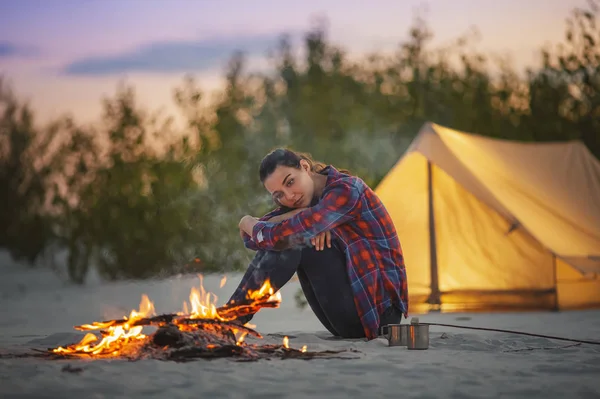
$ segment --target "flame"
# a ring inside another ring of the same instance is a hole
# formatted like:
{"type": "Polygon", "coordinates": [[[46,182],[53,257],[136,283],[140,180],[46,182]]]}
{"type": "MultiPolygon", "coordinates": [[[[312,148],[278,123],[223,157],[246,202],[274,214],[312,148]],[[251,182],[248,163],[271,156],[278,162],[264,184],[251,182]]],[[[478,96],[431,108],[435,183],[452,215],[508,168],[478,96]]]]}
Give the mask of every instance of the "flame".
{"type": "Polygon", "coordinates": [[[132,310],[129,317],[124,317],[127,322],[121,325],[114,326],[115,321],[107,322],[96,322],[89,324],[78,326],[78,330],[89,330],[108,329],[102,333],[104,336],[100,342],[94,345],[93,344],[98,340],[97,336],[91,333],[87,333],[79,343],[70,346],[66,348],[60,347],[52,350],[55,353],[67,354],[72,353],[89,353],[95,355],[101,354],[108,355],[117,355],[122,346],[133,340],[141,340],[147,338],[142,332],[143,326],[132,326],[134,322],[143,318],[154,315],[154,304],[149,300],[148,296],[144,294],[140,303],[139,311],[132,310]]]}
{"type": "MultiPolygon", "coordinates": [[[[59,354],[94,355],[116,356],[125,353],[131,343],[143,341],[148,337],[142,333],[143,327],[149,323],[148,319],[155,315],[155,307],[146,294],[143,294],[138,310],[132,310],[129,315],[120,320],[113,320],[80,325],[74,327],[80,331],[100,330],[102,340],[94,333],[87,333],[80,342],[69,346],[52,349],[52,352],[59,354]]],[[[176,316],[188,319],[209,319],[223,321],[229,321],[238,316],[229,309],[229,313],[224,313],[225,317],[219,314],[217,307],[217,296],[205,290],[203,286],[203,278],[200,274],[200,287],[191,289],[188,303],[183,301],[183,312],[178,312],[176,316]]],[[[259,290],[247,292],[247,298],[254,301],[271,302],[281,302],[281,294],[275,291],[267,280],[259,290]]],[[[231,330],[236,337],[236,344],[242,346],[248,332],[241,332],[235,328],[231,330]]],[[[176,318],[172,321],[181,331],[193,331],[196,327],[182,323],[178,323],[176,318]]],[[[284,339],[284,347],[289,348],[287,335],[284,339]]],[[[246,322],[247,328],[255,328],[256,326],[246,322]]],[[[221,288],[225,282],[226,278],[221,279],[221,288]]]]}
{"type": "Polygon", "coordinates": [[[270,283],[268,279],[260,289],[254,291],[250,290],[247,295],[247,298],[251,300],[256,300],[262,298],[268,294],[270,296],[267,302],[281,302],[281,295],[279,291],[274,294],[274,289],[270,283]]]}
{"type": "MultiPolygon", "coordinates": [[[[154,305],[146,294],[142,294],[142,299],[140,303],[140,307],[139,311],[132,310],[129,317],[124,316],[123,319],[128,321],[125,325],[127,329],[129,329],[129,325],[138,320],[155,315],[155,310],[154,305]]],[[[115,324],[116,320],[105,322],[94,322],[91,324],[85,324],[74,327],[81,331],[98,330],[102,329],[111,328],[115,324]]]]}
{"type": "Polygon", "coordinates": [[[224,320],[219,315],[216,309],[217,296],[210,293],[205,292],[203,288],[199,290],[194,287],[191,290],[189,299],[190,299],[191,310],[188,317],[195,319],[215,319],[224,320]],[[211,301],[211,294],[214,299],[215,300],[211,301]]]}
{"type": "Polygon", "coordinates": [[[287,336],[286,335],[283,339],[283,345],[284,347],[289,349],[289,340],[287,336]]]}
{"type": "Polygon", "coordinates": [[[238,346],[242,344],[247,334],[246,332],[243,332],[239,338],[238,338],[236,343],[238,346]]]}
{"type": "MultiPolygon", "coordinates": [[[[193,319],[212,319],[225,320],[217,313],[217,304],[218,296],[206,291],[203,286],[203,276],[199,274],[200,283],[200,287],[199,289],[192,287],[189,298],[190,308],[184,301],[183,314],[193,319]]],[[[223,284],[223,279],[220,283],[223,284]]]]}
{"type": "Polygon", "coordinates": [[[305,353],[307,350],[307,346],[305,345],[303,345],[301,349],[301,352],[305,353]]]}
{"type": "Polygon", "coordinates": [[[140,319],[146,317],[155,315],[155,311],[154,304],[150,301],[148,296],[146,294],[142,294],[142,299],[140,303],[140,309],[137,313],[134,309],[130,312],[129,320],[140,319]]]}
{"type": "Polygon", "coordinates": [[[226,283],[227,279],[226,276],[223,276],[220,283],[220,288],[224,288],[223,287],[226,283]]]}

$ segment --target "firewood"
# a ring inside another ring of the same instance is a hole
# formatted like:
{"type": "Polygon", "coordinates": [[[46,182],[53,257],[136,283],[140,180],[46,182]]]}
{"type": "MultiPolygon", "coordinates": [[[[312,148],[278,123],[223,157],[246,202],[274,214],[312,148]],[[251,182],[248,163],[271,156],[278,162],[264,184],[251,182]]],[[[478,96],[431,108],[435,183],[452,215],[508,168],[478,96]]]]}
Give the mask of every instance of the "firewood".
{"type": "Polygon", "coordinates": [[[113,359],[118,358],[135,361],[145,359],[168,360],[181,362],[196,359],[230,358],[239,361],[254,361],[273,358],[287,359],[292,358],[298,359],[327,358],[337,357],[342,351],[311,352],[290,348],[286,336],[283,345],[247,343],[242,339],[247,335],[257,338],[262,338],[261,334],[251,328],[243,326],[237,319],[257,312],[263,308],[274,308],[279,306],[279,301],[271,301],[270,295],[266,294],[262,298],[248,299],[243,302],[226,304],[205,315],[195,314],[165,314],[149,317],[134,318],[130,320],[126,318],[80,325],[74,328],[84,331],[97,331],[103,336],[100,341],[95,334],[89,333],[79,342],[66,347],[50,348],[42,354],[36,353],[30,356],[42,356],[47,359],[84,358],[100,359],[105,358],[113,359]],[[159,327],[153,334],[145,335],[140,331],[143,326],[159,327]]]}
{"type": "MultiPolygon", "coordinates": [[[[110,327],[129,325],[129,327],[142,326],[160,326],[175,323],[190,324],[192,320],[202,320],[208,323],[229,323],[233,324],[236,318],[255,313],[262,308],[273,308],[278,307],[279,303],[264,300],[251,303],[243,303],[239,305],[225,305],[216,309],[217,313],[225,320],[211,319],[193,319],[186,317],[188,315],[168,314],[164,314],[156,316],[138,319],[132,321],[125,319],[108,320],[100,322],[93,322],[90,324],[78,325],[73,328],[82,331],[98,330],[110,327]]],[[[259,334],[252,330],[241,326],[239,328],[250,334],[259,334]]]]}
{"type": "Polygon", "coordinates": [[[177,319],[177,324],[195,325],[199,328],[203,328],[203,326],[211,325],[221,329],[228,330],[236,329],[237,330],[259,338],[263,338],[260,334],[254,330],[245,326],[231,322],[209,319],[177,319]]]}
{"type": "Polygon", "coordinates": [[[176,326],[172,325],[168,325],[160,328],[152,335],[152,340],[155,345],[162,347],[168,346],[169,347],[175,347],[183,345],[183,334],[176,326]]]}

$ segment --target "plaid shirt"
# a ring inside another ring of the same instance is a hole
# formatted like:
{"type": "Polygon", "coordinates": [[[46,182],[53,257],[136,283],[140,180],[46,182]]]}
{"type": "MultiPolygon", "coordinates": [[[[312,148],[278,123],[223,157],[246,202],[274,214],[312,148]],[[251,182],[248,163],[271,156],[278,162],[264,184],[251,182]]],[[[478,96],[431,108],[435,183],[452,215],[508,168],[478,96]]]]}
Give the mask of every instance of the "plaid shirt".
{"type": "Polygon", "coordinates": [[[393,304],[400,308],[406,318],[408,314],[408,298],[407,279],[402,250],[394,225],[386,209],[374,192],[360,178],[340,173],[333,166],[329,166],[320,173],[327,174],[327,181],[322,195],[318,203],[279,223],[267,222],[270,217],[287,212],[279,208],[265,215],[253,228],[252,238],[245,234],[245,243],[247,248],[255,250],[275,250],[298,245],[310,245],[310,238],[329,230],[343,246],[346,256],[348,274],[354,294],[355,302],[367,339],[377,338],[381,314],[393,304]]]}

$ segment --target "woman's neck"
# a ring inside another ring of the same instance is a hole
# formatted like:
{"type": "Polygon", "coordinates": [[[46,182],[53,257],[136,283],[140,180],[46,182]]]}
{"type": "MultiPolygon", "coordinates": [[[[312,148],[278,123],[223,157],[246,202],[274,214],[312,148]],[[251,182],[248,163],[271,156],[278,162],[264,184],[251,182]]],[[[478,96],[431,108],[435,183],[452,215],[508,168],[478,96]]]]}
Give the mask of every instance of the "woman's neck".
{"type": "Polygon", "coordinates": [[[321,197],[322,194],[326,185],[327,179],[327,175],[323,175],[318,173],[314,173],[313,176],[313,180],[315,185],[315,189],[314,196],[317,197],[321,197]]]}

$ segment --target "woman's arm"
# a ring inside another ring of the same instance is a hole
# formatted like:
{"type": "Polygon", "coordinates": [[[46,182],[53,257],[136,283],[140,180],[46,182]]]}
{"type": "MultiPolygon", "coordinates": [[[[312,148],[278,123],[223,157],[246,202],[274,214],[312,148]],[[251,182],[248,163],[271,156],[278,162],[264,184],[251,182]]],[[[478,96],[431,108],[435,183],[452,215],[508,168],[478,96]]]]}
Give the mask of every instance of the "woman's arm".
{"type": "Polygon", "coordinates": [[[278,223],[282,221],[286,220],[294,216],[306,208],[299,208],[288,212],[280,214],[276,214],[276,210],[266,215],[259,219],[253,217],[248,215],[241,219],[249,219],[244,223],[240,222],[239,226],[243,241],[246,248],[256,251],[260,249],[255,243],[252,239],[252,227],[246,230],[243,227],[243,225],[254,226],[251,221],[268,221],[272,223],[278,223]],[[274,214],[276,216],[270,216],[274,214]]]}
{"type": "Polygon", "coordinates": [[[294,216],[302,211],[307,208],[298,208],[283,214],[275,216],[264,221],[268,221],[272,223],[278,223],[288,219],[294,216]]]}
{"type": "Polygon", "coordinates": [[[256,220],[250,216],[243,217],[239,227],[247,233],[252,235],[252,239],[259,249],[274,249],[283,246],[308,245],[311,238],[323,232],[330,230],[355,218],[359,207],[364,188],[356,179],[348,178],[342,178],[326,187],[326,193],[317,205],[302,210],[285,220],[277,222],[256,220]]]}
{"type": "MultiPolygon", "coordinates": [[[[283,208],[280,207],[273,210],[263,216],[259,219],[254,218],[252,219],[263,221],[269,221],[275,223],[285,220],[295,215],[305,208],[300,208],[285,212],[283,208]]],[[[248,249],[256,251],[259,249],[251,238],[252,230],[245,231],[241,227],[241,222],[240,224],[240,234],[244,243],[244,246],[248,249]]]]}

